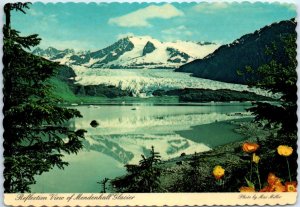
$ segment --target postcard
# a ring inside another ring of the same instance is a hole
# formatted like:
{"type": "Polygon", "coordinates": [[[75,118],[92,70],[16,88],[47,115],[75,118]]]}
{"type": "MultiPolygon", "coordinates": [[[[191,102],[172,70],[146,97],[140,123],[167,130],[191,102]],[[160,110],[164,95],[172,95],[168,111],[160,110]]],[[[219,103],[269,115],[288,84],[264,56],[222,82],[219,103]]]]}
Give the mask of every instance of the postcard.
{"type": "Polygon", "coordinates": [[[185,206],[222,205],[280,205],[295,204],[297,200],[297,56],[297,11],[296,4],[284,2],[229,2],[223,1],[179,2],[73,2],[6,2],[3,6],[3,91],[4,204],[11,206],[185,206]]]}

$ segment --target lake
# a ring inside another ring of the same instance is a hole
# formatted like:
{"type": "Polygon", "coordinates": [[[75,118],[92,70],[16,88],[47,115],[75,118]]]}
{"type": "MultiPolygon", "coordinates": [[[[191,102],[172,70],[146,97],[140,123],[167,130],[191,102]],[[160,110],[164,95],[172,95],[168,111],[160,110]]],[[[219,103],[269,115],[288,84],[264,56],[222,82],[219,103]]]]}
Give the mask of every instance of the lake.
{"type": "Polygon", "coordinates": [[[75,119],[70,122],[70,126],[79,129],[86,129],[87,131],[83,149],[76,155],[65,155],[64,160],[70,163],[63,171],[56,168],[39,176],[36,176],[37,183],[32,186],[32,192],[46,193],[54,192],[58,193],[87,192],[101,192],[101,186],[96,182],[106,178],[113,178],[122,175],[126,173],[124,165],[128,163],[135,164],[141,159],[141,154],[147,154],[152,145],[156,151],[159,152],[163,160],[165,160],[179,156],[183,153],[189,154],[206,151],[216,146],[243,139],[242,136],[233,132],[233,126],[223,121],[249,117],[251,116],[244,110],[252,105],[249,103],[228,103],[224,104],[210,103],[209,104],[173,105],[131,104],[129,105],[125,104],[115,105],[91,105],[75,106],[81,113],[84,117],[75,119]],[[91,127],[90,122],[95,119],[100,125],[95,128],[91,127]],[[219,123],[217,127],[215,123],[219,123]]]}

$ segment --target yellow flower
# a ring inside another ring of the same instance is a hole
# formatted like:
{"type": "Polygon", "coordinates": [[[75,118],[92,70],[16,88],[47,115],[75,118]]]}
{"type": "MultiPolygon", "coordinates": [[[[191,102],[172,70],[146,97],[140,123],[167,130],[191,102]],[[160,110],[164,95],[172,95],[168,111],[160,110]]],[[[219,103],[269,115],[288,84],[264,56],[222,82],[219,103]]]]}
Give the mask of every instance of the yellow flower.
{"type": "Polygon", "coordinates": [[[247,142],[243,144],[242,148],[244,152],[251,153],[256,151],[259,147],[259,145],[255,143],[247,143],[247,142]]]}
{"type": "Polygon", "coordinates": [[[254,153],[253,152],[252,161],[257,164],[258,164],[260,159],[260,157],[254,153]]]}
{"type": "Polygon", "coordinates": [[[240,188],[239,191],[242,192],[255,192],[255,189],[252,187],[246,187],[244,186],[240,188]]]}
{"type": "Polygon", "coordinates": [[[287,157],[291,155],[293,151],[293,148],[285,145],[280,145],[279,147],[278,145],[277,151],[279,155],[287,157]]]}
{"type": "Polygon", "coordinates": [[[219,165],[217,165],[213,170],[213,174],[215,178],[215,179],[219,180],[220,179],[224,176],[225,172],[225,170],[219,165]]]}

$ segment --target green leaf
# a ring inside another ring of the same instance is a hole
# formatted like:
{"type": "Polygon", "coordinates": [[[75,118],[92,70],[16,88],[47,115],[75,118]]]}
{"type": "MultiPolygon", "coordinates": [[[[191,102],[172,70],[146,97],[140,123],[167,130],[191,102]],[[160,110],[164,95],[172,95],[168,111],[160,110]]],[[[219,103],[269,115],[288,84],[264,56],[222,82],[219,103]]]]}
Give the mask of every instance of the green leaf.
{"type": "Polygon", "coordinates": [[[254,183],[253,183],[246,178],[244,179],[246,180],[248,187],[250,187],[255,188],[255,187],[254,183]]]}

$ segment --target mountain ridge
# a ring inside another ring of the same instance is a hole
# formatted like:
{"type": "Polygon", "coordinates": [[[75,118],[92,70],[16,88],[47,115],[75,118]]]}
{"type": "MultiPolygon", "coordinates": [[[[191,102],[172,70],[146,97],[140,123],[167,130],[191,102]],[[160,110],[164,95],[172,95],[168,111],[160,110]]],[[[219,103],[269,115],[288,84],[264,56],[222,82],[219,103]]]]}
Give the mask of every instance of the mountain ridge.
{"type": "Polygon", "coordinates": [[[174,42],[162,42],[149,36],[129,36],[118,40],[118,41],[102,49],[91,52],[91,51],[76,52],[72,49],[58,50],[52,47],[50,47],[44,50],[40,48],[36,48],[32,53],[53,61],[70,66],[75,65],[82,65],[89,68],[108,68],[113,69],[134,68],[132,69],[148,68],[152,69],[159,68],[176,68],[183,64],[198,58],[202,58],[209,54],[219,47],[219,44],[208,42],[199,42],[183,41],[179,40],[174,42]]]}
{"type": "MultiPolygon", "coordinates": [[[[266,47],[271,47],[273,43],[280,43],[281,39],[283,36],[296,33],[296,21],[294,19],[277,22],[266,26],[252,33],[246,34],[229,44],[221,46],[212,53],[208,55],[204,58],[195,60],[181,66],[174,71],[179,72],[193,73],[191,74],[196,77],[219,81],[233,83],[238,83],[243,84],[247,83],[247,75],[242,77],[238,75],[237,71],[243,69],[247,66],[249,66],[255,69],[271,60],[271,58],[265,53],[266,47]]],[[[284,46],[280,45],[281,49],[284,46]]]]}

